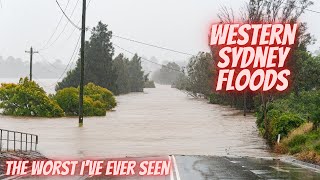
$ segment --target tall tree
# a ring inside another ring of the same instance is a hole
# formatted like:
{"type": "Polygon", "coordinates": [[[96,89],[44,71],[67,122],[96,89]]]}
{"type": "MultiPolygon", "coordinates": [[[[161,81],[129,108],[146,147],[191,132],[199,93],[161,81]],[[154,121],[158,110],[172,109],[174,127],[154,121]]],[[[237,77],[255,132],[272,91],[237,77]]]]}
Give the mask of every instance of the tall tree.
{"type": "Polygon", "coordinates": [[[189,78],[189,83],[190,83],[189,87],[189,91],[193,92],[194,94],[199,93],[203,94],[207,96],[211,93],[213,78],[213,62],[212,57],[210,53],[200,52],[198,55],[191,58],[187,67],[187,70],[189,78]]]}
{"type": "MultiPolygon", "coordinates": [[[[112,91],[116,90],[115,88],[116,74],[113,67],[112,61],[112,57],[114,54],[114,49],[111,42],[112,32],[107,29],[107,25],[99,22],[97,26],[93,28],[92,33],[90,39],[86,42],[85,49],[85,76],[84,80],[85,84],[92,82],[97,85],[104,87],[112,91]]],[[[77,63],[76,68],[67,73],[67,77],[66,77],[57,85],[56,89],[61,89],[65,87],[71,87],[69,86],[77,87],[80,81],[79,77],[80,69],[80,62],[78,59],[77,63]]]]}
{"type": "Polygon", "coordinates": [[[142,71],[141,62],[141,57],[140,57],[136,54],[135,54],[129,63],[129,72],[130,86],[131,92],[142,92],[143,90],[144,84],[144,80],[143,76],[144,72],[142,71]]]}
{"type": "Polygon", "coordinates": [[[121,53],[114,59],[113,63],[114,69],[116,73],[117,78],[116,81],[116,89],[114,93],[117,94],[125,94],[130,92],[131,90],[130,91],[131,85],[130,87],[129,70],[129,59],[127,58],[121,53]]]}

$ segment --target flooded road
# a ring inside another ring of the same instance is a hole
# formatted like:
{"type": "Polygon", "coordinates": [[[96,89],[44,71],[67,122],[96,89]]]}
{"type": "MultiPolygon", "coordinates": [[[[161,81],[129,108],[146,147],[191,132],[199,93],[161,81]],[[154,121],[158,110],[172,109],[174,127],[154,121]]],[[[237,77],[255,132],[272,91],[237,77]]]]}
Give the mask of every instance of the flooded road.
{"type": "Polygon", "coordinates": [[[230,108],[217,105],[208,104],[206,100],[192,98],[180,91],[167,86],[157,85],[156,89],[145,89],[145,93],[133,93],[117,97],[118,105],[114,111],[108,112],[106,117],[96,117],[84,118],[84,128],[78,128],[77,117],[69,118],[18,118],[14,117],[0,116],[0,120],[1,128],[32,133],[39,135],[39,144],[38,148],[40,152],[49,157],[113,157],[136,156],[145,156],[179,154],[188,155],[216,155],[223,156],[230,155],[259,157],[270,156],[266,149],[267,148],[262,138],[258,136],[258,132],[255,123],[255,119],[251,114],[244,118],[241,112],[230,108]]]}

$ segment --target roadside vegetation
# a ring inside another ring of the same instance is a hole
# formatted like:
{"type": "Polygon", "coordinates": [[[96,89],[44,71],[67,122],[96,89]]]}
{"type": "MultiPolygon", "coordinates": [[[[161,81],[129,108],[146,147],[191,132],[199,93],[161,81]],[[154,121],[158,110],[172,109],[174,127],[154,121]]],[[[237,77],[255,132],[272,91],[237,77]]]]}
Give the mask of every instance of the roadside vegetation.
{"type": "MultiPolygon", "coordinates": [[[[79,88],[70,87],[59,90],[56,94],[48,96],[44,90],[38,84],[33,81],[29,81],[28,78],[21,78],[18,84],[8,83],[10,84],[3,83],[0,87],[0,108],[4,111],[1,113],[5,115],[22,116],[47,117],[51,117],[74,116],[78,115],[79,105],[79,88]]],[[[107,89],[96,85],[92,83],[88,83],[84,88],[84,116],[105,116],[107,111],[113,109],[117,104],[113,93],[107,89]]]]}
{"type": "Polygon", "coordinates": [[[17,84],[9,83],[2,83],[0,87],[0,108],[4,111],[1,113],[5,115],[24,116],[29,116],[50,117],[59,117],[63,116],[63,111],[59,105],[52,99],[47,96],[45,91],[37,84],[33,81],[29,81],[28,78],[21,78],[17,84]]]}
{"type": "MultiPolygon", "coordinates": [[[[92,83],[88,83],[84,88],[84,116],[105,116],[107,110],[113,109],[117,104],[114,96],[112,92],[107,89],[97,86],[92,83]]],[[[79,88],[69,87],[70,88],[65,88],[61,90],[58,90],[56,94],[51,97],[59,104],[59,105],[63,110],[67,116],[77,116],[79,109],[79,88]]]]}
{"type": "MultiPolygon", "coordinates": [[[[249,23],[260,22],[297,22],[299,25],[298,33],[296,39],[297,43],[292,50],[292,54],[287,65],[292,73],[290,77],[291,79],[290,89],[284,93],[248,92],[250,91],[238,92],[218,92],[214,91],[213,83],[216,76],[215,65],[214,48],[211,49],[211,53],[200,52],[195,56],[190,59],[185,72],[178,75],[176,81],[172,83],[174,87],[183,90],[196,97],[200,94],[207,98],[210,103],[217,104],[228,105],[243,110],[244,115],[248,112],[254,112],[257,118],[256,122],[261,135],[266,139],[268,144],[273,148],[275,152],[292,154],[302,160],[314,163],[320,164],[320,132],[319,128],[320,118],[320,55],[314,55],[307,50],[307,46],[316,42],[307,31],[307,24],[299,21],[299,17],[303,14],[306,8],[313,4],[310,0],[303,1],[293,0],[283,2],[280,0],[273,1],[263,0],[250,0],[244,9],[241,10],[241,21],[249,23]],[[281,138],[277,144],[278,134],[281,138]]],[[[218,15],[221,22],[226,23],[238,22],[234,18],[232,9],[223,7],[218,15]]]]}

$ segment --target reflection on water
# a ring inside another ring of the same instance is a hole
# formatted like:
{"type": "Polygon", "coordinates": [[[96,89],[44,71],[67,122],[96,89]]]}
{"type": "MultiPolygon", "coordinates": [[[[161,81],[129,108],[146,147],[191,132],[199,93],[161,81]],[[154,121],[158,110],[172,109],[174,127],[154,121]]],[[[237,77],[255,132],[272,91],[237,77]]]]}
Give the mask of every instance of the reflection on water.
{"type": "Polygon", "coordinates": [[[165,86],[157,85],[156,89],[145,89],[145,93],[133,93],[117,97],[118,106],[114,111],[110,112],[104,117],[92,117],[84,119],[84,128],[79,128],[77,122],[78,118],[20,118],[0,116],[0,120],[1,128],[33,133],[39,135],[39,150],[44,154],[50,157],[95,157],[99,156],[110,157],[137,156],[164,155],[173,154],[196,155],[240,155],[260,157],[270,155],[266,150],[266,146],[262,138],[259,137],[255,123],[255,118],[251,115],[244,117],[232,108],[209,104],[204,100],[194,99],[188,97],[183,93],[178,90],[165,86]]]}

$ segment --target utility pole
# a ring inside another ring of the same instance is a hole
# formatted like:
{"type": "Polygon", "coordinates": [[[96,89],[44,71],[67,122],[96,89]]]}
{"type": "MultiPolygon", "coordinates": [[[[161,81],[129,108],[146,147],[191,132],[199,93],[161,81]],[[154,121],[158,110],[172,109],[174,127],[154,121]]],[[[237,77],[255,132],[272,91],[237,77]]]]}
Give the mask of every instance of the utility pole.
{"type": "Polygon", "coordinates": [[[81,36],[81,53],[80,66],[81,64],[80,73],[80,84],[79,101],[79,127],[82,127],[83,125],[83,102],[84,80],[84,62],[85,38],[85,32],[86,28],[85,28],[86,10],[86,0],[83,0],[82,15],[82,19],[81,36]]]}
{"type": "Polygon", "coordinates": [[[30,54],[30,76],[29,74],[30,78],[29,76],[30,81],[32,81],[32,65],[33,55],[34,53],[38,53],[38,51],[33,51],[33,49],[31,46],[30,51],[25,51],[25,52],[30,54]]]}

